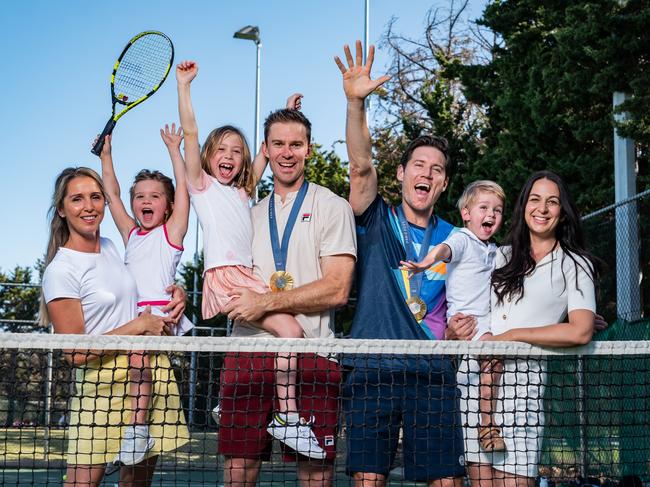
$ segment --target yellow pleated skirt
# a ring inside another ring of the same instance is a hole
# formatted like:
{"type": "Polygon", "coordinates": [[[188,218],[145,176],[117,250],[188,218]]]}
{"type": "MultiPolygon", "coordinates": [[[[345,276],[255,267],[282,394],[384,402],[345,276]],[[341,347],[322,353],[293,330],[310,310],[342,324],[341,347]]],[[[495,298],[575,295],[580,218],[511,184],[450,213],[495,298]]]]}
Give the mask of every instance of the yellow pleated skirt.
{"type": "MultiPolygon", "coordinates": [[[[132,411],[132,400],[129,394],[128,355],[121,354],[108,356],[88,363],[85,368],[76,369],[76,394],[71,403],[69,427],[67,434],[68,442],[68,464],[81,465],[104,464],[113,460],[119,451],[124,429],[130,422],[132,411]]],[[[152,395],[149,406],[149,433],[156,442],[148,457],[150,457],[173,451],[189,442],[190,437],[181,404],[180,394],[168,356],[163,353],[150,353],[150,359],[153,381],[152,395]]]]}

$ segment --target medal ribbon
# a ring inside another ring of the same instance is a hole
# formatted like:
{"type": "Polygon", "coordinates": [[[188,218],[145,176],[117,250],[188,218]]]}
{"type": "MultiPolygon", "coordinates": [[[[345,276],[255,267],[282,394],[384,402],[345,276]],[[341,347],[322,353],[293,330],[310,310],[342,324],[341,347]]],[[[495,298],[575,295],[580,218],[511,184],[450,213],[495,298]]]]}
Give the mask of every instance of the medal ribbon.
{"type": "Polygon", "coordinates": [[[270,197],[268,214],[270,234],[272,248],[276,271],[284,271],[286,268],[288,245],[293,228],[307,191],[309,183],[305,179],[299,190],[295,199],[284,230],[281,245],[278,234],[277,221],[275,213],[275,194],[273,191],[270,197]]]}
{"type": "MultiPolygon", "coordinates": [[[[403,237],[407,260],[416,261],[422,261],[428,252],[429,247],[433,231],[434,223],[434,217],[431,218],[427,226],[421,246],[419,255],[416,255],[415,249],[411,235],[409,224],[405,216],[401,205],[397,207],[397,214],[401,232],[403,237]]],[[[409,280],[410,296],[419,297],[420,295],[422,281],[424,276],[424,271],[411,276],[409,280]]]]}

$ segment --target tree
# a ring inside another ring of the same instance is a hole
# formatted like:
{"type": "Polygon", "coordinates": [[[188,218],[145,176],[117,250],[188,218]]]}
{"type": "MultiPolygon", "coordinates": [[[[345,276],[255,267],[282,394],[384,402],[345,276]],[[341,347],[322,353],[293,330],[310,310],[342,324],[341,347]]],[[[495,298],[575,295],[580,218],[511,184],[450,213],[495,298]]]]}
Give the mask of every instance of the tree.
{"type": "Polygon", "coordinates": [[[381,45],[392,53],[392,62],[387,73],[392,76],[379,93],[379,116],[384,116],[373,130],[374,147],[380,194],[396,205],[401,199],[401,187],[395,176],[399,161],[408,142],[421,134],[430,133],[445,137],[449,141],[452,166],[456,168],[447,190],[439,200],[436,210],[451,220],[457,220],[455,201],[474,173],[473,168],[481,147],[480,132],[484,124],[484,116],[481,106],[466,99],[462,85],[458,79],[446,75],[451,65],[473,62],[484,49],[482,44],[475,42],[467,22],[467,12],[468,1],[450,1],[448,9],[434,8],[428,12],[424,37],[417,39],[406,37],[395,32],[395,18],[390,22],[381,45]]]}
{"type": "Polygon", "coordinates": [[[650,5],[643,1],[614,2],[602,0],[567,2],[557,0],[542,3],[532,0],[494,1],[487,6],[479,23],[495,33],[500,41],[493,49],[493,58],[485,63],[464,63],[454,65],[447,74],[461,79],[467,99],[484,107],[488,122],[481,133],[485,146],[478,160],[479,173],[494,178],[505,187],[511,200],[533,170],[549,169],[565,177],[583,213],[613,202],[613,134],[612,91],[627,91],[635,97],[624,107],[630,111],[631,121],[625,125],[626,134],[637,138],[639,151],[640,182],[642,186],[648,183],[647,157],[650,138],[647,110],[650,82],[648,71],[649,34],[645,24],[650,17],[650,5]]]}

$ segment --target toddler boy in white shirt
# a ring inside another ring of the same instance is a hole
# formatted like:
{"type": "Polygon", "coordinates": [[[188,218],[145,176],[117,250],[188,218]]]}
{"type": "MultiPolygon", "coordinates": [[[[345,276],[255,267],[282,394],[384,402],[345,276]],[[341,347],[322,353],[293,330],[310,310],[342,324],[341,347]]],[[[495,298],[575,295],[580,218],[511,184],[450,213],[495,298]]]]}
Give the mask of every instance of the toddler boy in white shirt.
{"type": "MultiPolygon", "coordinates": [[[[491,276],[495,265],[496,245],[488,241],[501,228],[505,193],[497,183],[486,180],[478,180],[467,186],[458,202],[458,206],[465,227],[451,234],[444,242],[434,247],[421,262],[402,261],[402,268],[414,273],[425,271],[435,263],[442,260],[447,263],[446,295],[448,307],[447,316],[448,321],[456,312],[475,316],[479,325],[473,340],[485,339],[490,333],[490,294],[491,276]]],[[[480,418],[479,440],[482,448],[487,451],[502,451],[506,449],[500,430],[493,420],[493,415],[498,386],[503,368],[502,362],[494,358],[488,358],[480,362],[481,371],[480,380],[480,398],[479,402],[480,418]]]]}

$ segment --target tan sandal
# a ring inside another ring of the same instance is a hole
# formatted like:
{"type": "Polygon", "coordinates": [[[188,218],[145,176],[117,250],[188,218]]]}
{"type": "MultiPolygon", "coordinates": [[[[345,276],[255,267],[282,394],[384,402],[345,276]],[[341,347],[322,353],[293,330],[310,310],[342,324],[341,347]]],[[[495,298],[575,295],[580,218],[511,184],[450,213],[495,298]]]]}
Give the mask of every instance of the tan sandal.
{"type": "Polygon", "coordinates": [[[490,452],[505,451],[506,449],[506,445],[503,439],[502,440],[500,429],[497,427],[489,425],[490,426],[483,426],[479,427],[479,440],[481,448],[486,451],[490,452]]]}

